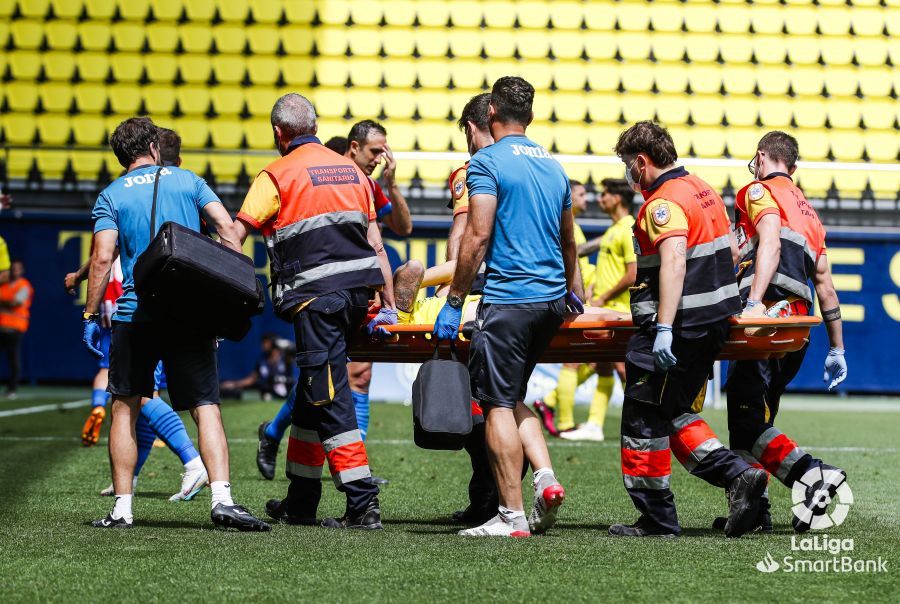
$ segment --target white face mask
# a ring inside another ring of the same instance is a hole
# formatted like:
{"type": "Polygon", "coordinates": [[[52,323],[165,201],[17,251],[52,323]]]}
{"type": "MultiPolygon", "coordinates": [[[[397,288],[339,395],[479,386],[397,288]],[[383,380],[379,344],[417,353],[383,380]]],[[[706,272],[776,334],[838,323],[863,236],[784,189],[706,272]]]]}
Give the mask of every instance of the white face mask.
{"type": "Polygon", "coordinates": [[[642,189],[640,183],[633,178],[632,173],[632,169],[637,161],[636,157],[630,166],[626,165],[625,174],[625,179],[627,183],[635,193],[640,193],[642,189]]]}

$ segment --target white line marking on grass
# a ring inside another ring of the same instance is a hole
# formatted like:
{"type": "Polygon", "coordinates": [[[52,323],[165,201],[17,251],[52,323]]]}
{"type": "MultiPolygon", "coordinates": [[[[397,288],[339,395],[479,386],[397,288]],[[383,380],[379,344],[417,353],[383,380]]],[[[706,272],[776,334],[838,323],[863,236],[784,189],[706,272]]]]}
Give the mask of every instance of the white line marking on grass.
{"type": "Polygon", "coordinates": [[[14,416],[32,414],[50,411],[59,411],[87,406],[91,403],[91,399],[86,399],[82,400],[74,401],[64,403],[50,404],[28,407],[0,411],[0,418],[14,416]]]}

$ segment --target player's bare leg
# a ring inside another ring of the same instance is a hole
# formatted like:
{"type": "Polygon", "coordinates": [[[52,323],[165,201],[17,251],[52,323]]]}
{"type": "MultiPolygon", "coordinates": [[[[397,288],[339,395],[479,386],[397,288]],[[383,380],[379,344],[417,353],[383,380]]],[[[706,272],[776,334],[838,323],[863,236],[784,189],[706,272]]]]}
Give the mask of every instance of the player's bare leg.
{"type": "Polygon", "coordinates": [[[137,459],[137,448],[135,426],[140,409],[140,397],[136,396],[124,398],[114,397],[111,404],[111,421],[109,439],[109,452],[115,498],[113,510],[104,518],[91,523],[96,528],[131,528],[133,520],[132,507],[134,470],[137,459]]]}

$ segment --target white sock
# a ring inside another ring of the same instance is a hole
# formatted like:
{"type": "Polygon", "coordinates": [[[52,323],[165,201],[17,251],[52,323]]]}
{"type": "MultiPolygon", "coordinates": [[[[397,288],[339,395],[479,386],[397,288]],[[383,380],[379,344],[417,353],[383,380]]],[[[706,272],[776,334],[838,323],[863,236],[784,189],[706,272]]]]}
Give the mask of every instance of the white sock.
{"type": "Polygon", "coordinates": [[[547,477],[555,479],[555,475],[553,469],[548,467],[549,468],[543,468],[536,470],[533,474],[533,484],[536,488],[543,478],[547,477]]]}
{"type": "Polygon", "coordinates": [[[202,458],[199,455],[185,464],[184,465],[184,470],[187,472],[199,470],[203,468],[202,458]]]}
{"type": "Polygon", "coordinates": [[[119,519],[123,518],[129,522],[133,522],[132,507],[133,494],[127,494],[125,495],[116,495],[114,507],[111,513],[111,517],[114,519],[119,519]]]}
{"type": "Polygon", "coordinates": [[[528,530],[528,525],[525,517],[524,510],[513,510],[501,505],[498,508],[498,512],[500,516],[505,522],[514,526],[518,530],[528,530]]]}
{"type": "Polygon", "coordinates": [[[231,494],[231,484],[225,481],[214,481],[210,485],[212,496],[212,506],[213,510],[219,503],[229,506],[234,505],[231,494]]]}

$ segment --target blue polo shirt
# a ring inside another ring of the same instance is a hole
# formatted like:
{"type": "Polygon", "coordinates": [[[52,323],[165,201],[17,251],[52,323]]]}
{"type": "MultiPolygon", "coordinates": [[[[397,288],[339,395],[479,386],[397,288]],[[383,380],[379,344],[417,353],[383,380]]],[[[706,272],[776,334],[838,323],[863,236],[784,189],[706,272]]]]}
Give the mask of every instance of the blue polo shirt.
{"type": "Polygon", "coordinates": [[[568,178],[562,167],[546,150],[523,135],[510,135],[477,152],[471,159],[465,178],[471,205],[476,195],[485,194],[497,197],[496,217],[485,260],[486,264],[484,298],[489,303],[508,303],[541,302],[558,299],[566,294],[566,283],[560,232],[562,210],[571,209],[571,192],[568,178]]]}
{"type": "MultiPolygon", "coordinates": [[[[137,257],[150,245],[150,221],[155,175],[159,167],[153,164],[136,168],[115,180],[100,193],[92,212],[95,233],[106,230],[118,230],[118,246],[123,275],[123,293],[117,302],[118,308],[112,319],[124,322],[147,320],[147,316],[138,311],[138,303],[134,288],[133,270],[137,257]]],[[[201,229],[200,212],[207,204],[220,201],[202,178],[189,171],[168,165],[160,171],[156,219],[157,231],[162,224],[170,221],[197,231],[201,229]]]]}

